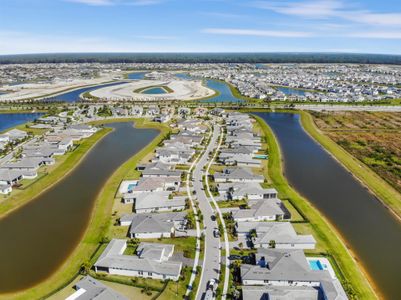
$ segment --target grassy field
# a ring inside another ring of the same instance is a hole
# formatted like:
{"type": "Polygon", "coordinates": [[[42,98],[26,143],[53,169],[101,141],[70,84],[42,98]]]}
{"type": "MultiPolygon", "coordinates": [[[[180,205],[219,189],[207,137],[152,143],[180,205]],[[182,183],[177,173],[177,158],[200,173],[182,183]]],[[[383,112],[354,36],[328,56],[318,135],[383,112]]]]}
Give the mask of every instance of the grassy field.
{"type": "Polygon", "coordinates": [[[105,128],[96,133],[89,138],[82,141],[75,151],[69,153],[64,156],[57,158],[57,162],[55,166],[46,166],[48,175],[42,177],[25,189],[21,190],[14,190],[11,195],[3,198],[0,202],[0,219],[15,209],[25,204],[33,199],[49,188],[63,178],[77,166],[81,160],[95,144],[111,130],[105,128]]]}
{"type": "Polygon", "coordinates": [[[324,147],[351,172],[362,182],[399,218],[401,218],[401,168],[401,134],[399,129],[401,124],[401,114],[377,113],[346,113],[333,115],[319,114],[314,113],[315,118],[310,114],[306,112],[301,112],[301,121],[304,128],[312,137],[324,147]]]}
{"type": "MultiPolygon", "coordinates": [[[[11,294],[0,295],[0,299],[35,299],[42,298],[51,292],[69,284],[69,282],[77,273],[81,265],[88,260],[94,252],[107,231],[110,224],[114,196],[119,184],[129,170],[135,166],[147,153],[151,151],[162,141],[164,137],[169,131],[168,126],[157,123],[149,122],[143,119],[133,119],[128,118],[124,119],[108,120],[107,123],[118,122],[135,122],[136,127],[156,128],[160,130],[160,134],[149,144],[118,168],[110,177],[97,197],[89,224],[80,243],[72,253],[67,261],[66,260],[59,270],[46,280],[38,285],[34,288],[11,294]]],[[[98,124],[103,122],[95,122],[98,124]]]]}
{"type": "Polygon", "coordinates": [[[283,199],[291,199],[292,203],[296,208],[300,212],[308,219],[309,223],[303,224],[297,224],[296,228],[298,232],[308,232],[312,234],[318,242],[318,250],[334,257],[337,264],[341,272],[340,278],[345,289],[351,299],[378,299],[376,295],[361,267],[356,262],[352,255],[351,251],[347,248],[340,238],[334,227],[329,224],[319,212],[309,202],[290,187],[286,179],[283,175],[282,164],[282,160],[280,148],[273,133],[266,123],[260,117],[255,117],[262,129],[264,134],[267,138],[269,153],[269,161],[268,168],[265,175],[271,179],[275,187],[279,192],[279,197],[283,199]]]}

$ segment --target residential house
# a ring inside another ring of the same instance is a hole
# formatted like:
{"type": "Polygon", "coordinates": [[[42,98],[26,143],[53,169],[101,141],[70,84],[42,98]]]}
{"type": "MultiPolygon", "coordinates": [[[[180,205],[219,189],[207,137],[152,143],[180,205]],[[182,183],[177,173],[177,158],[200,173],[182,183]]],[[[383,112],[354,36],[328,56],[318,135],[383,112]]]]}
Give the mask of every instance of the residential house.
{"type": "Polygon", "coordinates": [[[245,236],[253,239],[254,248],[267,248],[272,247],[272,241],[274,241],[274,247],[278,249],[315,249],[316,242],[312,235],[298,235],[295,231],[291,223],[287,222],[238,222],[236,229],[238,236],[245,236]],[[254,231],[256,232],[256,237],[252,238],[250,233],[254,231]]]}
{"type": "Polygon", "coordinates": [[[242,300],[266,300],[270,299],[279,300],[323,300],[319,295],[319,289],[314,287],[304,286],[242,286],[242,300]]]}
{"type": "Polygon", "coordinates": [[[244,199],[253,200],[269,199],[273,199],[277,198],[278,194],[277,190],[273,188],[263,189],[259,183],[254,183],[218,183],[218,189],[220,194],[224,194],[224,200],[240,200],[244,199]]]}
{"type": "Polygon", "coordinates": [[[240,269],[241,273],[241,278],[243,286],[281,286],[285,287],[294,286],[316,287],[323,295],[323,299],[332,300],[344,300],[348,299],[338,279],[332,278],[329,272],[325,270],[312,270],[302,250],[265,249],[259,249],[256,255],[257,265],[242,264],[240,269]]]}
{"type": "Polygon", "coordinates": [[[124,252],[127,246],[126,240],[116,239],[112,239],[109,244],[94,265],[95,272],[99,272],[101,271],[116,275],[139,277],[163,280],[169,280],[178,281],[182,267],[182,262],[169,261],[172,245],[155,244],[152,250],[151,245],[139,245],[138,250],[139,256],[131,255],[124,255],[124,252]]]}
{"type": "Polygon", "coordinates": [[[251,170],[244,167],[234,167],[232,168],[227,168],[222,171],[224,172],[216,172],[213,176],[216,183],[227,182],[245,182],[249,183],[251,182],[260,183],[264,182],[264,177],[261,175],[257,175],[253,174],[251,170]]]}
{"type": "Polygon", "coordinates": [[[275,198],[275,199],[249,200],[248,199],[248,204],[249,208],[232,211],[232,215],[233,219],[237,222],[244,222],[271,221],[289,219],[291,215],[284,205],[280,199],[275,198]]]}
{"type": "Polygon", "coordinates": [[[134,200],[135,204],[135,213],[150,213],[155,212],[176,211],[185,209],[185,197],[177,197],[170,199],[170,192],[161,191],[163,192],[155,192],[143,193],[137,194],[134,200]]]}
{"type": "Polygon", "coordinates": [[[4,184],[0,183],[0,194],[8,194],[12,192],[12,186],[8,184],[4,184]]]}
{"type": "Polygon", "coordinates": [[[186,212],[172,212],[168,213],[138,214],[133,214],[123,215],[120,219],[120,226],[130,226],[128,236],[131,238],[150,238],[171,237],[175,232],[175,230],[181,230],[185,229],[187,221],[186,220],[186,212]]]}
{"type": "Polygon", "coordinates": [[[74,285],[75,290],[77,291],[65,299],[66,300],[124,300],[128,300],[128,298],[120,294],[109,287],[89,276],[86,276],[74,285]]]}

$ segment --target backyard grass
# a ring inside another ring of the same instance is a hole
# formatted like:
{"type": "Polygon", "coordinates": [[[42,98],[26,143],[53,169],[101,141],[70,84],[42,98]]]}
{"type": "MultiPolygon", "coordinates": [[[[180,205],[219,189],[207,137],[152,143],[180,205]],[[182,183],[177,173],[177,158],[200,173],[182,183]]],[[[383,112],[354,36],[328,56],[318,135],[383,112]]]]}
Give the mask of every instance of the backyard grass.
{"type": "Polygon", "coordinates": [[[189,258],[194,259],[195,255],[195,251],[194,250],[196,247],[196,237],[176,237],[174,238],[150,239],[141,239],[141,241],[146,242],[157,243],[168,244],[172,244],[176,247],[174,247],[174,252],[181,252],[185,254],[185,257],[189,258]]]}
{"type": "Polygon", "coordinates": [[[243,206],[247,206],[247,201],[245,200],[228,200],[226,201],[218,201],[217,203],[220,208],[230,208],[243,206]]]}
{"type": "MultiPolygon", "coordinates": [[[[36,299],[44,297],[61,286],[67,285],[71,279],[75,276],[83,263],[87,262],[96,249],[110,226],[113,203],[115,193],[121,181],[129,170],[134,167],[140,160],[158,145],[169,131],[168,125],[150,122],[143,119],[137,119],[127,118],[123,119],[108,120],[105,122],[94,122],[94,124],[119,122],[125,121],[128,122],[135,122],[136,127],[156,128],[160,130],[160,134],[149,144],[123,164],[112,174],[99,193],[95,203],[89,224],[80,243],[70,256],[56,272],[46,280],[33,288],[11,294],[0,295],[0,299],[36,299]]],[[[103,130],[99,132],[107,133],[103,130]]]]}
{"type": "MultiPolygon", "coordinates": [[[[335,229],[309,202],[290,187],[286,179],[283,175],[281,151],[274,135],[270,128],[261,118],[254,116],[263,130],[264,134],[267,138],[269,153],[269,165],[265,175],[271,179],[275,187],[279,193],[279,197],[285,199],[291,199],[294,206],[309,220],[308,227],[310,227],[311,232],[324,252],[326,252],[333,256],[343,273],[345,278],[342,283],[347,293],[350,298],[365,299],[377,299],[377,296],[361,267],[357,264],[350,251],[341,240],[339,234],[335,229]]],[[[307,228],[302,228],[302,224],[298,224],[298,231],[307,230],[307,228]]]]}
{"type": "Polygon", "coordinates": [[[0,200],[0,219],[15,209],[25,204],[33,199],[62,179],[78,165],[81,160],[98,141],[111,131],[111,129],[105,129],[100,130],[87,139],[83,140],[77,148],[73,151],[60,158],[56,158],[60,161],[54,166],[47,166],[48,172],[49,174],[43,177],[31,184],[26,189],[13,191],[10,196],[5,197],[3,200],[0,200]]]}
{"type": "MultiPolygon", "coordinates": [[[[383,179],[364,163],[354,157],[326,135],[319,130],[316,125],[311,114],[302,111],[300,112],[302,125],[307,132],[331,154],[338,160],[355,176],[373,192],[382,202],[385,205],[400,219],[401,217],[401,194],[387,182],[383,179]]],[[[395,130],[399,130],[399,127],[394,127],[395,130]]],[[[397,126],[397,124],[392,124],[393,126],[397,126]]]]}

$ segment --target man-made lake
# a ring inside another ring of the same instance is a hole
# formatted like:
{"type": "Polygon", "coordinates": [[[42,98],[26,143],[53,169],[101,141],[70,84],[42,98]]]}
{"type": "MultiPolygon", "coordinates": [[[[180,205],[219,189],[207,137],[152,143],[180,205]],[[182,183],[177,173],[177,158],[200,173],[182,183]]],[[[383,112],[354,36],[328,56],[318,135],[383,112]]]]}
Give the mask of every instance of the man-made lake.
{"type": "Polygon", "coordinates": [[[287,113],[254,113],[263,118],[272,129],[277,137],[282,150],[286,177],[290,183],[297,191],[308,199],[322,214],[326,216],[339,231],[345,239],[347,244],[353,249],[359,260],[364,266],[383,294],[388,299],[399,299],[401,295],[401,261],[400,257],[401,249],[401,225],[381,203],[344,168],[334,159],[304,131],[299,121],[299,115],[287,113]]]}
{"type": "Polygon", "coordinates": [[[90,218],[96,197],[106,181],[117,168],[146,145],[157,136],[158,131],[154,129],[138,129],[133,127],[132,123],[117,123],[106,126],[116,129],[99,141],[78,166],[66,177],[32,201],[0,220],[0,293],[10,292],[28,288],[42,281],[51,275],[68,257],[81,240],[90,218]]]}
{"type": "Polygon", "coordinates": [[[217,102],[221,102],[219,103],[225,102],[238,103],[243,102],[243,100],[238,98],[233,95],[231,91],[229,86],[226,83],[215,80],[208,79],[206,82],[207,87],[218,91],[220,94],[214,97],[205,100],[201,100],[201,102],[213,102],[211,103],[217,102]]]}
{"type": "Polygon", "coordinates": [[[142,91],[141,93],[144,94],[166,94],[167,92],[166,90],[160,87],[152,87],[154,88],[149,88],[142,91]]]}
{"type": "Polygon", "coordinates": [[[0,132],[1,132],[8,129],[18,125],[33,121],[34,120],[42,116],[44,114],[42,113],[0,113],[0,132]]]}
{"type": "Polygon", "coordinates": [[[286,95],[292,95],[301,96],[305,96],[305,92],[306,93],[304,90],[300,90],[287,87],[275,87],[277,90],[282,92],[286,95]]]}
{"type": "Polygon", "coordinates": [[[105,87],[118,85],[126,83],[127,82],[114,82],[112,83],[102,84],[100,85],[82,88],[68,92],[55,96],[54,96],[47,98],[47,100],[54,101],[71,102],[75,102],[80,100],[80,94],[87,92],[88,92],[101,88],[105,87]]]}
{"type": "Polygon", "coordinates": [[[128,79],[133,79],[137,80],[144,79],[145,74],[149,73],[147,72],[136,72],[128,74],[128,79]]]}

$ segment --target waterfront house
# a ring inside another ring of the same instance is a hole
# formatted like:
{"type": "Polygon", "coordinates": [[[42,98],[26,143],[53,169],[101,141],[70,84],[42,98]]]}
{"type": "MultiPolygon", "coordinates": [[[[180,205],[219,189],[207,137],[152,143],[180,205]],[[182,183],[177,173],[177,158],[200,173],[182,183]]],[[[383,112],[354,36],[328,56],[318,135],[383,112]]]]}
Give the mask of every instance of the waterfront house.
{"type": "Polygon", "coordinates": [[[9,162],[5,163],[0,167],[3,169],[14,170],[36,172],[40,166],[48,164],[54,164],[54,159],[36,157],[32,157],[30,158],[22,158],[21,160],[17,161],[9,162]]]}
{"type": "Polygon", "coordinates": [[[219,161],[224,164],[228,166],[234,166],[234,165],[238,166],[259,167],[260,167],[261,161],[253,158],[253,155],[245,154],[220,154],[219,157],[219,161]]]}
{"type": "Polygon", "coordinates": [[[338,279],[332,278],[329,272],[325,270],[312,270],[302,250],[265,249],[258,249],[256,256],[256,265],[243,264],[240,269],[242,284],[245,286],[281,286],[285,287],[292,286],[300,286],[313,287],[319,290],[323,294],[323,299],[332,300],[344,300],[348,299],[338,279]]]}
{"type": "Polygon", "coordinates": [[[189,162],[192,157],[195,153],[195,150],[191,149],[192,150],[178,150],[175,148],[168,148],[164,147],[156,150],[155,158],[151,161],[155,162],[160,161],[164,163],[171,164],[185,164],[189,162]]]}
{"type": "Polygon", "coordinates": [[[181,179],[180,177],[142,177],[138,182],[136,186],[132,188],[132,193],[141,192],[145,192],[166,191],[177,191],[180,185],[181,179]]]}
{"type": "Polygon", "coordinates": [[[118,293],[111,288],[105,285],[99,281],[89,276],[86,276],[74,285],[75,290],[77,291],[65,299],[66,300],[124,300],[128,300],[128,298],[118,293]]]}
{"type": "Polygon", "coordinates": [[[6,184],[0,183],[0,194],[8,194],[12,192],[12,186],[8,184],[6,184]]]}
{"type": "MultiPolygon", "coordinates": [[[[5,185],[14,185],[18,183],[21,179],[29,177],[30,176],[24,177],[24,175],[34,175],[27,172],[17,170],[1,169],[0,170],[0,184],[5,185]]],[[[36,174],[36,173],[37,172],[33,173],[36,174]]]]}
{"type": "Polygon", "coordinates": [[[141,176],[144,177],[180,177],[182,172],[178,170],[174,170],[171,165],[160,162],[154,162],[156,163],[152,163],[143,165],[138,165],[137,170],[142,172],[141,176]]]}
{"type": "Polygon", "coordinates": [[[259,183],[254,183],[218,183],[218,189],[220,194],[224,194],[224,200],[240,200],[244,199],[253,200],[269,199],[273,199],[277,198],[278,194],[276,189],[273,188],[263,189],[259,183]]]}
{"type": "Polygon", "coordinates": [[[12,129],[3,134],[7,136],[8,136],[10,141],[15,141],[24,139],[28,137],[28,136],[27,132],[17,129],[12,129]]]}
{"type": "Polygon", "coordinates": [[[176,211],[185,209],[185,197],[177,197],[170,199],[170,192],[166,192],[162,191],[163,192],[157,192],[143,193],[137,194],[134,200],[135,204],[135,213],[150,213],[155,212],[176,211]]]}
{"type": "Polygon", "coordinates": [[[174,233],[176,229],[181,230],[185,229],[187,221],[186,220],[186,212],[172,212],[168,213],[163,213],[131,214],[123,215],[120,219],[120,226],[130,226],[128,234],[129,238],[152,238],[171,237],[174,233]]]}
{"type": "Polygon", "coordinates": [[[275,199],[249,200],[248,203],[249,209],[241,209],[233,211],[232,214],[233,219],[237,222],[247,222],[266,221],[270,221],[281,220],[290,218],[290,214],[283,204],[280,199],[275,198],[275,199]]]}
{"type": "Polygon", "coordinates": [[[71,129],[85,134],[89,136],[97,132],[97,128],[90,125],[82,124],[74,124],[76,125],[71,125],[66,129],[71,129]]]}
{"type": "Polygon", "coordinates": [[[0,142],[5,143],[5,144],[10,142],[10,137],[8,135],[4,134],[0,134],[0,142]]]}
{"type": "Polygon", "coordinates": [[[270,299],[283,300],[321,300],[321,297],[319,297],[319,289],[314,287],[306,286],[242,286],[242,300],[266,300],[270,299]]]}
{"type": "Polygon", "coordinates": [[[312,235],[298,235],[295,231],[291,223],[287,222],[238,222],[236,229],[238,236],[247,237],[252,240],[255,248],[267,248],[272,247],[272,241],[274,241],[274,247],[278,249],[315,249],[316,242],[312,235]],[[256,232],[256,237],[252,237],[251,235],[252,231],[256,232]]]}
{"type": "Polygon", "coordinates": [[[264,182],[264,177],[261,175],[257,175],[253,174],[251,170],[244,167],[235,167],[231,168],[227,168],[222,171],[224,172],[217,172],[213,175],[215,182],[219,183],[224,182],[251,182],[260,183],[264,182]]]}
{"type": "Polygon", "coordinates": [[[99,272],[102,271],[110,274],[117,275],[148,278],[163,280],[169,280],[178,281],[181,271],[182,263],[168,260],[172,254],[173,246],[169,245],[155,244],[153,248],[150,244],[139,244],[138,251],[139,256],[131,255],[124,255],[124,252],[127,247],[126,240],[116,239],[112,239],[109,244],[94,265],[95,272],[99,272]]]}

